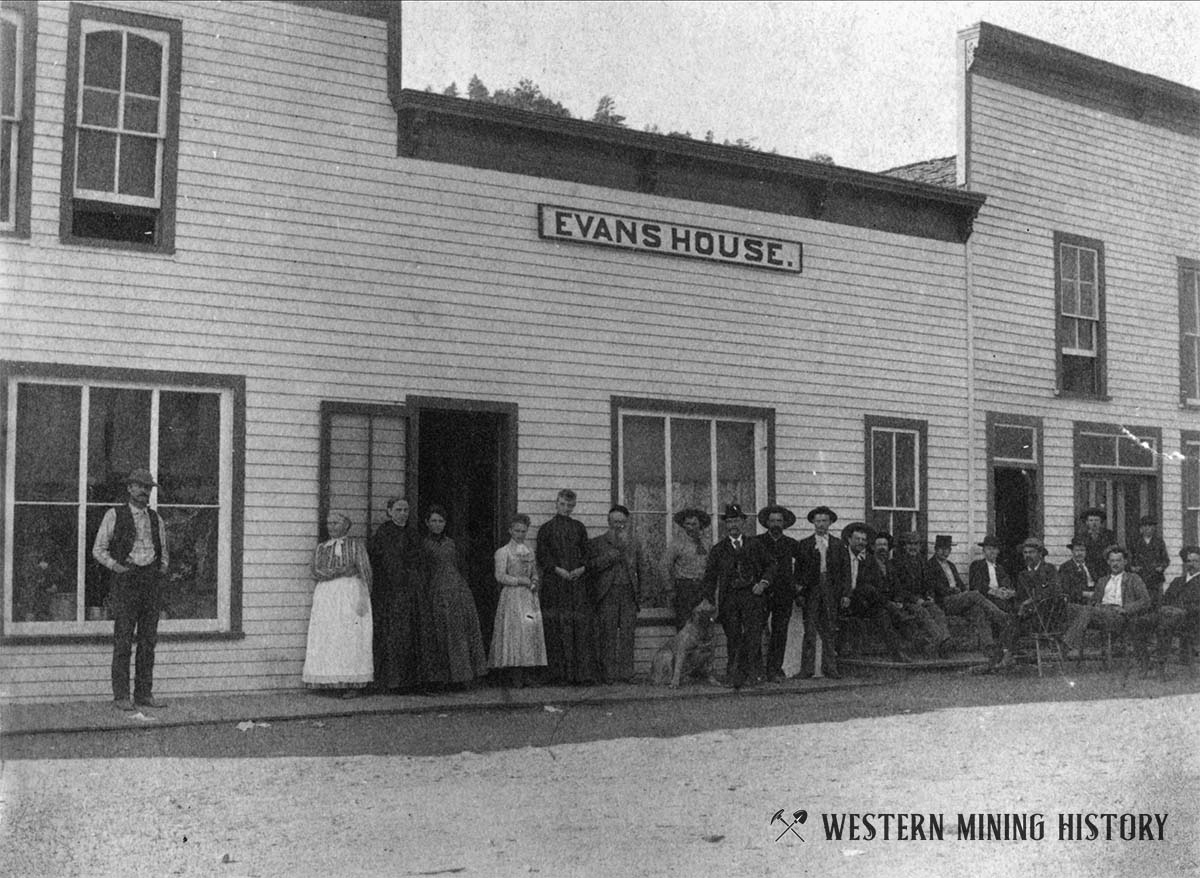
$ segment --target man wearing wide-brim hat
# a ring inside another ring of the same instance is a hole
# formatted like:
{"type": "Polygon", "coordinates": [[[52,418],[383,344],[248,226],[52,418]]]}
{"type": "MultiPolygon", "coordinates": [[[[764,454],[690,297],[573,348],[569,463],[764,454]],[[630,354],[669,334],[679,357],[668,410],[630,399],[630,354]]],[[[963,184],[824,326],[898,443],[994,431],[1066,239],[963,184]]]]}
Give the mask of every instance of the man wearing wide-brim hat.
{"type": "Polygon", "coordinates": [[[766,614],[770,632],[765,662],[765,676],[769,682],[782,682],[785,678],[783,665],[792,610],[795,604],[796,590],[793,568],[798,542],[783,532],[795,524],[796,516],[791,510],[775,503],[764,508],[758,512],[758,521],[767,530],[756,537],[774,562],[774,573],[766,593],[766,614]]]}
{"type": "Polygon", "coordinates": [[[1143,515],[1139,521],[1139,536],[1131,539],[1129,547],[1130,553],[1129,570],[1139,575],[1149,590],[1156,598],[1161,595],[1165,584],[1165,572],[1171,562],[1165,543],[1158,533],[1158,519],[1152,515],[1143,515]]]}
{"type": "Polygon", "coordinates": [[[761,648],[765,607],[765,593],[774,574],[774,563],[759,542],[742,533],[746,517],[738,503],[731,503],[725,507],[722,519],[726,534],[709,552],[704,577],[704,597],[718,607],[718,618],[726,635],[727,647],[727,682],[736,689],[754,684],[762,677],[761,648]]]}
{"type": "Polygon", "coordinates": [[[153,673],[158,622],[162,607],[162,583],[169,566],[168,544],[162,520],[155,510],[149,508],[150,493],[157,485],[151,473],[145,468],[132,470],[126,479],[127,503],[110,509],[105,513],[93,544],[92,553],[95,560],[110,571],[110,602],[114,623],[112,682],[114,706],[122,710],[132,710],[136,707],[161,708],[167,705],[153,697],[153,673]],[[137,646],[132,701],[130,697],[130,661],[135,641],[137,646]]]}
{"type": "Polygon", "coordinates": [[[1105,549],[1116,542],[1115,534],[1106,527],[1107,513],[1103,508],[1091,507],[1084,510],[1079,517],[1081,525],[1074,538],[1083,542],[1086,550],[1086,562],[1093,580],[1097,583],[1108,574],[1108,566],[1105,559],[1105,549]]]}
{"type": "Polygon", "coordinates": [[[701,508],[689,507],[676,512],[673,517],[674,522],[685,533],[672,539],[661,562],[662,580],[672,586],[672,602],[677,630],[682,629],[696,606],[702,601],[703,579],[709,548],[703,532],[710,527],[711,516],[701,508]]]}
{"type": "Polygon", "coordinates": [[[829,533],[829,528],[837,519],[837,514],[827,506],[818,506],[808,511],[807,520],[814,525],[814,533],[800,541],[796,554],[795,576],[799,595],[798,600],[803,608],[805,627],[801,675],[837,678],[841,676],[837,664],[836,644],[837,619],[841,606],[841,598],[849,593],[850,561],[848,551],[844,543],[829,533]]]}

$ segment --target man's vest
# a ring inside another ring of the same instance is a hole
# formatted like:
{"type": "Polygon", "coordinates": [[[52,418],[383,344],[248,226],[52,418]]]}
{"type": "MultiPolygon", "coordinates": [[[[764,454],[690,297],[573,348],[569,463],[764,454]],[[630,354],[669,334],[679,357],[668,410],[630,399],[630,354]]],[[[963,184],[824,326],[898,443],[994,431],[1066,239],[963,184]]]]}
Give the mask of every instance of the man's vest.
{"type": "MultiPolygon", "coordinates": [[[[127,504],[115,508],[116,518],[113,532],[108,548],[110,556],[119,564],[128,566],[128,558],[136,540],[137,533],[131,509],[127,504]]],[[[149,515],[152,538],[155,551],[155,562],[160,565],[163,557],[158,514],[154,510],[146,508],[149,515]]]]}

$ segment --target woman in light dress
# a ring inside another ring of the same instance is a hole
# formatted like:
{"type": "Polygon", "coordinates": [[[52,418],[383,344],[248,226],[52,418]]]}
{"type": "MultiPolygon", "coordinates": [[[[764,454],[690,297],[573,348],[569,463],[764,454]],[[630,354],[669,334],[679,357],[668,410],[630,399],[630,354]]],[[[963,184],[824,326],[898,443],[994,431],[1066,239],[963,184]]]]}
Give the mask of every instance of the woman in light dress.
{"type": "Polygon", "coordinates": [[[306,654],[302,675],[303,682],[311,687],[342,689],[344,698],[357,697],[360,690],[373,681],[372,622],[370,591],[372,575],[366,547],[361,539],[346,536],[352,523],[348,517],[331,511],[325,522],[330,538],[316,547],[311,567],[316,584],[309,624],[306,654]]]}
{"type": "Polygon", "coordinates": [[[541,612],[538,598],[539,578],[534,552],[524,543],[531,523],[527,515],[515,514],[510,523],[510,542],[495,552],[494,559],[494,575],[501,588],[492,639],[490,664],[494,668],[507,669],[508,685],[521,688],[532,683],[532,669],[547,664],[541,612]]]}

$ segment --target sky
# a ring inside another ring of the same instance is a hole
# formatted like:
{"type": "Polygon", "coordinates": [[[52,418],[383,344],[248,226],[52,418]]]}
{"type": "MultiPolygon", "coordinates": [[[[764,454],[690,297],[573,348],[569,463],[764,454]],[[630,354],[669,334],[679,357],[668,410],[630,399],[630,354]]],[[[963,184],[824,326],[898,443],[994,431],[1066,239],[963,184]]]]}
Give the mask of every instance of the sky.
{"type": "Polygon", "coordinates": [[[1172,2],[632,2],[566,2],[413,0],[402,4],[402,78],[404,87],[440,91],[454,81],[462,93],[473,74],[491,90],[510,87],[526,77],[579,118],[591,118],[601,95],[611,95],[629,127],[689,132],[697,138],[712,130],[717,141],[744,138],[757,147],[796,157],[827,153],[840,165],[872,171],[955,153],[957,100],[956,33],[974,23],[985,21],[1113,63],[1200,89],[1200,3],[1172,2]]]}

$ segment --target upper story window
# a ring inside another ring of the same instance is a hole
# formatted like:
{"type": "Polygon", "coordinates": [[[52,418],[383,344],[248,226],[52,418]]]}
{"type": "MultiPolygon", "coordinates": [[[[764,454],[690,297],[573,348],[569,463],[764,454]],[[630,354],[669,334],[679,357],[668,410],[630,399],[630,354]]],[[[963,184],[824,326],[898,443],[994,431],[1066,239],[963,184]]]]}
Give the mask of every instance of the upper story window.
{"type": "Polygon", "coordinates": [[[1056,233],[1054,239],[1056,256],[1055,263],[1057,294],[1057,334],[1058,390],[1067,395],[1103,397],[1106,389],[1103,245],[1097,241],[1056,233]]]}
{"type": "Polygon", "coordinates": [[[36,4],[4,2],[0,6],[0,235],[28,237],[29,233],[32,121],[34,102],[33,74],[36,45],[36,4]]]}
{"type": "Polygon", "coordinates": [[[178,21],[74,4],[71,9],[64,138],[62,240],[173,253],[176,164],[177,166],[181,27],[178,21]]]}
{"type": "Polygon", "coordinates": [[[1185,405],[1200,406],[1200,262],[1179,258],[1180,321],[1180,350],[1181,402],[1185,405]]]}

